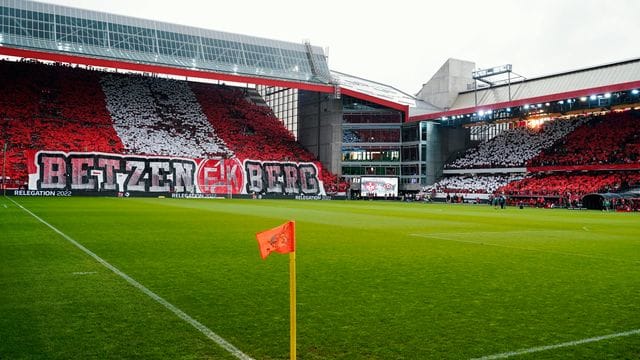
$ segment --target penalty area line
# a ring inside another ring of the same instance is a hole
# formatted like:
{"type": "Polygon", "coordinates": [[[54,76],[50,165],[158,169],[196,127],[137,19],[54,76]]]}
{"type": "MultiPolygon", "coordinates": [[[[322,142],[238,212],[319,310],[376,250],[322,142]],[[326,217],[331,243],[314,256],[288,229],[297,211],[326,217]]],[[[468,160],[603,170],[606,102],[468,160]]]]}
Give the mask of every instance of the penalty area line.
{"type": "Polygon", "coordinates": [[[208,338],[212,340],[221,347],[237,358],[244,360],[254,360],[251,357],[245,354],[230,343],[202,324],[166,300],[144,286],[82,245],[26,208],[9,197],[8,199],[12,202],[26,212],[69,242],[123,279],[148,296],[160,304],[180,318],[195,328],[208,338]]]}
{"type": "Polygon", "coordinates": [[[583,344],[616,338],[630,336],[640,334],[640,329],[636,329],[634,330],[600,336],[562,343],[558,344],[536,347],[509,352],[490,355],[471,359],[472,360],[486,360],[503,359],[515,356],[522,355],[544,351],[567,347],[575,346],[583,344]]]}

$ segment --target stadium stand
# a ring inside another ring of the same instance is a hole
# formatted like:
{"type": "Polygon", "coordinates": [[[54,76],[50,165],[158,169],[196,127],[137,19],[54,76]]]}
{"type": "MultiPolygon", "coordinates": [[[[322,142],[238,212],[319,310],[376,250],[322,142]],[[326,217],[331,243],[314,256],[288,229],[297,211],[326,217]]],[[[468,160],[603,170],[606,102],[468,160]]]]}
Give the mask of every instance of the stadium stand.
{"type": "Polygon", "coordinates": [[[122,152],[124,147],[111,125],[111,119],[106,109],[104,98],[99,83],[100,73],[63,66],[48,66],[32,62],[11,62],[1,61],[0,66],[0,90],[4,94],[0,99],[0,126],[4,139],[9,145],[7,149],[7,176],[14,186],[23,185],[27,180],[26,158],[30,152],[41,150],[122,152]]]}
{"type": "Polygon", "coordinates": [[[311,161],[316,161],[315,157],[296,142],[291,134],[271,112],[269,108],[257,105],[248,101],[243,90],[238,88],[199,83],[191,83],[191,88],[202,107],[204,113],[218,133],[236,153],[237,157],[262,160],[311,161]]]}
{"type": "Polygon", "coordinates": [[[640,117],[636,110],[620,113],[612,112],[605,115],[582,117],[574,119],[548,121],[538,130],[522,127],[508,130],[466,152],[464,156],[445,166],[450,169],[461,169],[515,167],[527,166],[531,172],[525,177],[514,175],[462,175],[445,177],[423,190],[441,193],[487,193],[504,194],[516,199],[537,204],[557,204],[578,199],[582,196],[591,193],[624,191],[640,185],[640,174],[627,168],[611,169],[606,165],[620,165],[625,166],[638,164],[640,157],[640,117]]]}
{"type": "Polygon", "coordinates": [[[493,193],[498,189],[505,186],[510,182],[521,180],[523,175],[490,175],[468,176],[453,176],[445,177],[441,179],[433,185],[424,187],[422,191],[426,193],[434,192],[439,193],[484,194],[489,194],[493,193]]]}
{"type": "Polygon", "coordinates": [[[106,98],[107,106],[113,120],[114,128],[125,145],[127,152],[133,154],[166,155],[195,158],[222,157],[229,158],[234,154],[217,135],[201,109],[193,93],[186,82],[143,76],[105,74],[100,81],[106,98]]]}
{"type": "Polygon", "coordinates": [[[611,113],[607,115],[594,117],[558,142],[552,147],[544,151],[529,162],[529,166],[562,166],[573,165],[635,163],[640,159],[640,119],[631,112],[611,113]]]}
{"type": "MultiPolygon", "coordinates": [[[[34,62],[19,62],[1,61],[0,66],[0,90],[7,95],[0,98],[0,128],[3,140],[9,144],[7,155],[7,177],[15,187],[27,181],[27,157],[39,150],[70,151],[90,151],[129,154],[164,155],[198,158],[237,156],[242,159],[305,162],[317,161],[314,155],[302,147],[267,107],[258,105],[248,100],[244,89],[231,87],[156,78],[147,76],[106,73],[58,65],[52,66],[34,62]]],[[[339,182],[337,176],[323,169],[320,175],[328,192],[345,191],[347,184],[339,182]]]]}
{"type": "MultiPolygon", "coordinates": [[[[252,99],[248,89],[227,86],[162,79],[148,76],[107,73],[58,65],[51,66],[29,61],[14,62],[4,61],[0,63],[0,89],[5,95],[0,100],[0,131],[8,144],[7,163],[7,176],[15,186],[26,183],[26,158],[38,150],[77,151],[93,151],[117,153],[194,157],[237,157],[245,159],[303,162],[317,161],[315,156],[300,145],[268,108],[252,99]]],[[[500,175],[492,174],[448,176],[431,186],[422,189],[426,192],[476,194],[504,193],[516,197],[564,197],[569,193],[574,197],[593,192],[613,192],[640,185],[640,175],[632,171],[601,169],[587,169],[589,173],[568,172],[563,166],[576,166],[622,164],[637,164],[640,158],[640,116],[637,110],[619,113],[611,112],[606,115],[550,120],[537,129],[522,126],[506,131],[466,152],[463,156],[444,167],[451,169],[465,169],[519,167],[541,167],[554,173],[535,173],[523,178],[519,175],[500,175]]],[[[344,133],[344,142],[376,142],[395,141],[396,132],[352,130],[344,133]]],[[[344,191],[348,184],[339,182],[336,176],[323,169],[320,175],[328,192],[344,191]]]]}
{"type": "Polygon", "coordinates": [[[493,138],[465,152],[463,156],[448,164],[445,168],[454,169],[487,168],[524,167],[527,161],[538,155],[541,150],[551,146],[557,141],[586,121],[586,117],[571,121],[559,120],[548,121],[539,128],[519,127],[505,131],[493,138]]]}
{"type": "Polygon", "coordinates": [[[568,193],[578,196],[593,192],[614,192],[621,189],[626,178],[632,174],[626,173],[584,174],[563,173],[565,174],[541,175],[534,175],[526,178],[519,181],[510,183],[499,190],[499,191],[509,195],[546,196],[563,196],[568,193]]]}
{"type": "MultiPolygon", "coordinates": [[[[219,136],[224,139],[227,145],[234,150],[236,155],[241,158],[260,160],[276,160],[298,162],[312,162],[317,161],[314,155],[302,147],[291,134],[273,114],[269,108],[253,102],[245,89],[226,86],[200,83],[190,83],[190,87],[202,108],[203,112],[217,131],[219,136]]],[[[344,192],[349,184],[339,181],[337,176],[323,168],[320,175],[327,193],[344,192]]]]}
{"type": "Polygon", "coordinates": [[[617,193],[640,187],[640,174],[636,171],[614,171],[610,172],[595,172],[586,174],[562,173],[549,175],[540,173],[531,175],[522,180],[510,183],[501,188],[496,192],[508,195],[510,199],[510,204],[514,205],[521,201],[532,206],[574,206],[584,196],[591,193],[617,193]]]}

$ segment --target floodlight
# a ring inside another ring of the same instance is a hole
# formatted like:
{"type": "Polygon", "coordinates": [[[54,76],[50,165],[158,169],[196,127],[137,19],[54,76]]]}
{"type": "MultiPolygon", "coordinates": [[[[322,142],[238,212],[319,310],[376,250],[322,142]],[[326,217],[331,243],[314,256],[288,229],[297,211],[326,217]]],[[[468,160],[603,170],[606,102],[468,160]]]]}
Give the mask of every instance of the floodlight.
{"type": "Polygon", "coordinates": [[[529,109],[530,105],[529,104],[525,104],[524,107],[524,109],[529,109]]]}
{"type": "Polygon", "coordinates": [[[634,89],[630,92],[634,95],[637,95],[640,91],[638,89],[634,89]]]}
{"type": "Polygon", "coordinates": [[[565,101],[562,100],[558,101],[558,104],[562,104],[561,105],[565,103],[563,102],[565,101]]]}
{"type": "Polygon", "coordinates": [[[587,97],[584,97],[584,96],[579,99],[583,102],[587,101],[587,97]]]}
{"type": "Polygon", "coordinates": [[[597,96],[596,95],[592,95],[588,98],[591,100],[596,100],[597,98],[597,96]]]}
{"type": "Polygon", "coordinates": [[[611,97],[611,93],[605,93],[604,96],[604,98],[610,98],[611,97]]]}

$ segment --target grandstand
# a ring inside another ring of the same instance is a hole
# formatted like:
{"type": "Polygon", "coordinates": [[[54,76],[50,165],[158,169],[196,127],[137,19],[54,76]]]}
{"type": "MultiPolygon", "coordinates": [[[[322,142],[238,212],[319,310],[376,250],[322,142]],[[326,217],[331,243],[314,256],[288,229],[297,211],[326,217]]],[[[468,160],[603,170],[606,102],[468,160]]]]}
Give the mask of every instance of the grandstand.
{"type": "Polygon", "coordinates": [[[0,131],[2,201],[0,207],[0,358],[97,358],[388,359],[609,358],[634,359],[640,355],[640,281],[640,227],[635,212],[640,211],[640,58],[533,78],[514,74],[511,64],[479,71],[472,62],[450,58],[414,96],[385,84],[329,69],[327,57],[319,47],[22,0],[5,0],[0,3],[0,131]],[[253,236],[268,233],[270,245],[290,256],[260,257],[253,236]],[[298,201],[363,198],[370,201],[298,201]],[[288,220],[286,234],[272,227],[288,220]]]}
{"type": "Polygon", "coordinates": [[[483,200],[499,192],[524,200],[544,198],[545,203],[565,204],[591,192],[620,191],[636,186],[639,167],[640,137],[637,124],[640,104],[640,58],[528,79],[513,73],[511,65],[477,71],[473,62],[449,59],[414,97],[390,86],[329,69],[326,57],[320,47],[215,31],[22,0],[15,0],[0,7],[0,54],[8,58],[0,64],[3,92],[12,94],[0,100],[0,126],[7,156],[4,181],[8,187],[27,187],[32,190],[63,189],[93,193],[107,189],[141,195],[150,189],[249,196],[257,192],[275,196],[324,195],[358,196],[361,176],[397,177],[401,195],[425,190],[444,200],[447,193],[473,193],[483,200]],[[141,185],[123,183],[137,167],[141,167],[141,185]],[[115,158],[113,168],[100,165],[109,155],[115,158]],[[506,73],[510,78],[506,82],[495,77],[506,73]],[[50,169],[40,160],[52,161],[50,169]]]}
{"type": "MultiPolygon", "coordinates": [[[[590,193],[624,192],[637,186],[639,165],[636,147],[638,136],[639,106],[637,69],[640,62],[636,59],[532,79],[522,79],[510,84],[489,84],[480,89],[464,90],[449,98],[450,103],[442,104],[450,111],[416,117],[412,120],[437,119],[443,127],[449,126],[469,129],[469,146],[463,151],[454,152],[444,166],[443,177],[435,185],[425,187],[424,191],[439,190],[439,198],[444,199],[447,193],[481,192],[486,199],[497,194],[507,195],[512,203],[522,203],[540,206],[570,206],[579,204],[582,197],[590,193]],[[492,180],[498,176],[514,178],[485,192],[478,189],[478,185],[492,180]]],[[[421,94],[430,94],[424,88],[421,94]]],[[[638,204],[632,196],[629,201],[638,204]]],[[[440,100],[431,94],[433,101],[440,100]]]]}

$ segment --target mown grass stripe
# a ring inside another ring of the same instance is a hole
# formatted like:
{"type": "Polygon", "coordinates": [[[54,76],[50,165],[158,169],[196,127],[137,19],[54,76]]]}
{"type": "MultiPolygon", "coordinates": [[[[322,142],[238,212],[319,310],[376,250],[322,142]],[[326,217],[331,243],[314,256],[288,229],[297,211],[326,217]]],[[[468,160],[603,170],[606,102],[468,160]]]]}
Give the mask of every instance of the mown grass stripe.
{"type": "Polygon", "coordinates": [[[238,359],[247,360],[254,360],[251,357],[245,354],[230,343],[208,328],[175,306],[123,272],[100,257],[69,236],[47,222],[11,198],[6,198],[36,219],[40,222],[48,227],[85,253],[110,270],[125,280],[139,290],[172,312],[180,318],[195,328],[207,337],[226,350],[238,359]]]}

